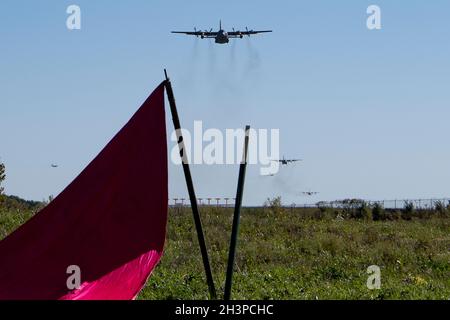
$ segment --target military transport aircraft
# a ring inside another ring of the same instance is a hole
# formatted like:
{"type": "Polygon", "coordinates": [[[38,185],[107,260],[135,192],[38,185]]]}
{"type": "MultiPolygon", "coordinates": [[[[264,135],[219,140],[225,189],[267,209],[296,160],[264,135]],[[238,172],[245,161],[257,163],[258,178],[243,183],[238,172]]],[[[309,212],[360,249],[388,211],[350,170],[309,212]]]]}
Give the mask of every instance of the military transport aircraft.
{"type": "Polygon", "coordinates": [[[263,30],[259,31],[249,30],[246,27],[246,31],[238,31],[234,30],[228,32],[222,29],[222,25],[220,20],[219,27],[219,31],[213,32],[211,28],[210,31],[197,31],[195,27],[193,32],[185,31],[172,31],[172,33],[182,34],[195,36],[197,37],[201,37],[201,39],[208,38],[214,38],[216,43],[221,44],[225,44],[229,43],[229,39],[234,38],[241,38],[241,39],[245,36],[249,37],[256,34],[272,32],[272,30],[263,30]]]}
{"type": "Polygon", "coordinates": [[[319,194],[319,192],[305,191],[307,192],[302,192],[303,195],[307,196],[311,196],[319,194]]]}
{"type": "Polygon", "coordinates": [[[274,162],[278,162],[282,164],[283,165],[288,165],[288,164],[300,161],[302,161],[302,159],[285,159],[284,155],[283,158],[284,159],[276,160],[271,160],[274,162]]]}
{"type": "Polygon", "coordinates": [[[276,175],[274,174],[267,174],[263,175],[260,176],[264,177],[272,177],[276,175]]]}

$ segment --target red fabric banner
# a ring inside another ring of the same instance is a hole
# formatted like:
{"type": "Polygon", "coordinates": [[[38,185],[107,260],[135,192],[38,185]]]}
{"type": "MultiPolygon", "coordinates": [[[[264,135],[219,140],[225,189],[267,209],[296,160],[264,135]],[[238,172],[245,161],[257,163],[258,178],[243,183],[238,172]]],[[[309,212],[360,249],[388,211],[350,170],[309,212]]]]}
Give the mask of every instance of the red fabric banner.
{"type": "Polygon", "coordinates": [[[149,97],[131,119],[100,153],[68,187],[46,207],[0,243],[0,299],[16,300],[31,299],[45,300],[62,299],[134,299],[159,261],[162,254],[165,240],[168,204],[167,147],[164,102],[164,87],[162,83],[149,97]],[[74,289],[77,273],[70,268],[79,268],[80,286],[74,289]]]}

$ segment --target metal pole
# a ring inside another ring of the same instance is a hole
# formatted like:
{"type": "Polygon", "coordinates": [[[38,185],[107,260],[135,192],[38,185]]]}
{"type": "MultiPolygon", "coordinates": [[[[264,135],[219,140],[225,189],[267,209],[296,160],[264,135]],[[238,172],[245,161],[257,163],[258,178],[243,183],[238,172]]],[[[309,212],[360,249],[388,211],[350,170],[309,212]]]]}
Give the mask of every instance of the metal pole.
{"type": "Polygon", "coordinates": [[[186,155],[183,137],[181,131],[181,127],[176,106],[175,98],[173,92],[172,86],[167,74],[166,70],[164,70],[166,79],[165,86],[172,116],[173,123],[176,131],[178,143],[180,151],[180,156],[182,160],[182,164],[187,186],[197,234],[204,266],[207,282],[211,299],[216,299],[217,297],[213,278],[208,256],[206,244],[203,231],[202,224],[197,205],[196,197],[189,165],[186,155]]]}
{"type": "Polygon", "coordinates": [[[231,294],[232,284],[232,280],[235,257],[236,248],[239,229],[240,215],[244,186],[247,163],[248,152],[249,134],[250,126],[246,126],[245,131],[245,139],[243,159],[240,166],[238,182],[236,200],[235,204],[233,221],[231,239],[230,244],[226,278],[224,294],[224,300],[230,300],[231,294]]]}

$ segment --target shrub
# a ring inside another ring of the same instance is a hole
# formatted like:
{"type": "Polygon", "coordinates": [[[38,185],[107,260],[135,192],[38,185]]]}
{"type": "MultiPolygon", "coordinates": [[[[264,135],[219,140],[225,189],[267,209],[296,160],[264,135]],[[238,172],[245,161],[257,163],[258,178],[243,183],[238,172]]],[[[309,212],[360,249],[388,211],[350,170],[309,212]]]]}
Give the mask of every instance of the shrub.
{"type": "Polygon", "coordinates": [[[401,211],[397,210],[392,210],[394,211],[391,211],[389,215],[390,215],[390,220],[400,220],[402,218],[402,214],[401,211]]]}
{"type": "Polygon", "coordinates": [[[372,213],[368,205],[364,202],[363,202],[359,208],[358,211],[359,218],[367,220],[372,220],[372,213]]]}
{"type": "Polygon", "coordinates": [[[365,205],[365,201],[364,200],[356,199],[344,199],[346,200],[337,201],[337,203],[341,205],[343,210],[343,214],[345,218],[360,218],[359,213],[359,208],[364,205],[365,205]]]}
{"type": "Polygon", "coordinates": [[[323,206],[321,206],[317,209],[319,209],[314,216],[316,219],[321,220],[331,220],[335,219],[337,215],[336,211],[331,208],[323,206]]]}
{"type": "Polygon", "coordinates": [[[445,205],[444,201],[436,201],[434,205],[434,210],[437,215],[441,217],[445,217],[449,216],[450,212],[450,205],[448,206],[445,205]]]}
{"type": "Polygon", "coordinates": [[[281,196],[280,196],[270,199],[269,197],[264,204],[264,207],[268,208],[274,213],[280,213],[283,211],[281,199],[281,196]]]}
{"type": "Polygon", "coordinates": [[[435,202],[434,208],[436,212],[437,213],[442,216],[445,216],[447,212],[447,209],[443,201],[439,201],[435,202]]]}
{"type": "Polygon", "coordinates": [[[407,201],[405,204],[404,208],[402,212],[402,218],[405,220],[411,220],[415,211],[415,207],[413,202],[411,201],[407,201]]]}
{"type": "Polygon", "coordinates": [[[385,220],[385,214],[383,206],[379,203],[375,203],[375,204],[372,209],[372,219],[375,221],[385,220]]]}

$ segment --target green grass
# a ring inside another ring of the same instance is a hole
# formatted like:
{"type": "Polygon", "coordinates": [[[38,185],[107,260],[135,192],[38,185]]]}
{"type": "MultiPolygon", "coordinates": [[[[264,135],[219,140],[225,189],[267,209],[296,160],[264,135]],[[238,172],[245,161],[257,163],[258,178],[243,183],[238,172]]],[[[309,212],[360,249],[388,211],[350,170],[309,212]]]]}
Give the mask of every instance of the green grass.
{"type": "MultiPolygon", "coordinates": [[[[234,299],[450,299],[450,218],[440,218],[386,221],[340,220],[329,218],[316,219],[305,217],[304,210],[274,212],[266,209],[244,209],[242,216],[236,268],[232,295],[234,299]],[[369,275],[365,272],[369,265],[378,265],[381,269],[381,290],[368,290],[366,284],[369,275]]],[[[203,268],[190,210],[171,212],[165,254],[139,297],[141,299],[208,299],[208,293],[204,278],[203,268]]],[[[218,292],[222,294],[226,267],[226,262],[232,218],[232,210],[201,207],[201,211],[218,292]]]]}
{"type": "MultiPolygon", "coordinates": [[[[236,299],[450,299],[450,218],[437,216],[424,219],[375,221],[360,219],[335,219],[333,214],[320,212],[316,209],[301,209],[289,210],[260,208],[243,210],[242,214],[232,297],[236,299]],[[367,275],[366,270],[369,265],[378,265],[381,269],[381,290],[370,290],[366,288],[367,275]]],[[[138,299],[208,299],[208,291],[205,283],[202,263],[190,209],[171,209],[170,213],[165,254],[138,299]]],[[[222,295],[232,217],[232,209],[200,207],[217,289],[222,295]]],[[[0,238],[4,237],[32,216],[29,210],[0,210],[0,238]]]]}

